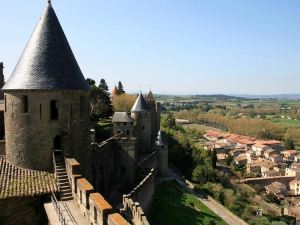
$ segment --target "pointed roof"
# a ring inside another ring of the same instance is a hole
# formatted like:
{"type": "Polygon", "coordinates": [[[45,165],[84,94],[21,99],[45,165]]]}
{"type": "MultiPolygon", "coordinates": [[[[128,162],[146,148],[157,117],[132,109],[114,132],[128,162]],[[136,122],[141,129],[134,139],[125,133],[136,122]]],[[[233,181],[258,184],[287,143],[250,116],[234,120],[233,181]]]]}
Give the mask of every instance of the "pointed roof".
{"type": "Polygon", "coordinates": [[[159,145],[168,145],[168,143],[165,138],[162,131],[159,131],[158,134],[156,144],[159,145]]]}
{"type": "Polygon", "coordinates": [[[155,98],[151,90],[150,90],[146,98],[148,102],[149,101],[155,102],[155,98]]]}
{"type": "Polygon", "coordinates": [[[129,123],[133,122],[133,120],[127,112],[115,112],[112,118],[112,122],[122,122],[129,123]]]}
{"type": "Polygon", "coordinates": [[[131,110],[131,112],[139,112],[148,111],[150,110],[148,105],[145,100],[142,94],[140,93],[137,98],[131,110]]]}
{"type": "Polygon", "coordinates": [[[90,88],[84,78],[61,26],[50,1],[49,2],[33,33],[22,54],[9,80],[3,88],[5,90],[15,90],[19,89],[34,90],[83,90],[88,91],[90,88]]]}
{"type": "Polygon", "coordinates": [[[114,96],[118,94],[118,90],[116,86],[117,85],[115,85],[112,90],[111,93],[112,96],[114,96]]]}

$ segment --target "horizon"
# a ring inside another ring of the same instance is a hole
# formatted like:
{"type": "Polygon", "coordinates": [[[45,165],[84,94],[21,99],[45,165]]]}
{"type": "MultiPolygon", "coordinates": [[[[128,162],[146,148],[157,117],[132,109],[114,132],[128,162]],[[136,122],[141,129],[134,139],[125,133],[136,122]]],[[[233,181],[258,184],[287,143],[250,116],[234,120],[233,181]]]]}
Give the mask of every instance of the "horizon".
{"type": "MultiPolygon", "coordinates": [[[[230,95],[247,95],[283,95],[300,92],[300,63],[296,60],[300,58],[300,31],[294,28],[300,24],[300,16],[297,11],[300,6],[300,2],[288,1],[283,2],[279,1],[225,1],[215,0],[210,2],[193,0],[183,3],[179,1],[163,1],[142,2],[131,0],[125,3],[120,1],[110,2],[92,0],[87,4],[72,4],[70,0],[63,1],[51,1],[80,67],[85,77],[94,79],[98,84],[102,77],[107,81],[110,89],[120,80],[129,94],[140,91],[147,92],[152,89],[154,93],[177,95],[189,95],[219,93],[230,95]]],[[[45,8],[47,1],[38,2],[31,0],[24,2],[13,0],[2,4],[3,12],[0,16],[0,25],[6,32],[0,38],[0,49],[2,53],[0,60],[4,62],[6,82],[11,74],[28,40],[45,8]]]]}

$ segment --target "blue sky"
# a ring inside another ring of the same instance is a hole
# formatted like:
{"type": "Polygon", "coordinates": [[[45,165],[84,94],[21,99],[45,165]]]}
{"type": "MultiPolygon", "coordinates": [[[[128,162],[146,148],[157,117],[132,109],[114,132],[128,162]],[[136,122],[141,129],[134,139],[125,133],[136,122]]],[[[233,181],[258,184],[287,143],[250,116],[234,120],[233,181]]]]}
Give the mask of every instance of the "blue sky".
{"type": "MultiPolygon", "coordinates": [[[[101,77],[106,79],[111,88],[120,79],[123,83],[127,92],[147,91],[151,88],[155,93],[176,94],[209,94],[214,93],[237,94],[269,94],[300,93],[300,1],[292,0],[170,0],[90,0],[83,1],[68,0],[53,0],[53,5],[79,64],[85,76],[99,81],[101,77]]],[[[1,2],[0,25],[1,29],[0,42],[0,61],[4,61],[6,80],[11,73],[36,24],[46,5],[46,0],[10,0],[1,2]]]]}

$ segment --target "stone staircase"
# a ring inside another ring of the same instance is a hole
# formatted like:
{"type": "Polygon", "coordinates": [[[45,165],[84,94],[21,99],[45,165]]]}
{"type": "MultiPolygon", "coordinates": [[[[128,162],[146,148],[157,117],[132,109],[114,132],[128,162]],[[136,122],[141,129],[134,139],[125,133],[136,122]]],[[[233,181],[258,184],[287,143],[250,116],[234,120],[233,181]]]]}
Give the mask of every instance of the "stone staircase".
{"type": "Polygon", "coordinates": [[[55,162],[55,169],[59,187],[60,189],[60,199],[61,201],[65,201],[72,200],[73,199],[71,187],[69,182],[66,170],[64,157],[61,150],[55,150],[54,158],[55,162]]]}

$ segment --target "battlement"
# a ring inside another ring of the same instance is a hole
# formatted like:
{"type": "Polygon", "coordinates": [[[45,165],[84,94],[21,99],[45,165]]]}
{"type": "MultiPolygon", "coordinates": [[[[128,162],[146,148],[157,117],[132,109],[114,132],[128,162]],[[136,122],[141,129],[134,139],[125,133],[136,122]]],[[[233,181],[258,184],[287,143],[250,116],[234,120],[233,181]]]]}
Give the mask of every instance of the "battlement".
{"type": "Polygon", "coordinates": [[[84,177],[83,179],[80,173],[79,174],[80,169],[80,165],[75,159],[71,158],[67,158],[65,161],[68,178],[71,184],[72,194],[79,208],[81,213],[88,219],[91,225],[130,225],[120,214],[115,212],[112,207],[105,199],[100,193],[95,192],[93,187],[84,177]]]}
{"type": "Polygon", "coordinates": [[[124,216],[129,220],[130,220],[136,225],[148,225],[150,224],[147,219],[145,213],[150,207],[151,205],[152,199],[155,189],[156,182],[155,177],[155,171],[156,170],[152,169],[151,170],[145,178],[127,195],[123,195],[123,208],[121,211],[124,216]]]}

